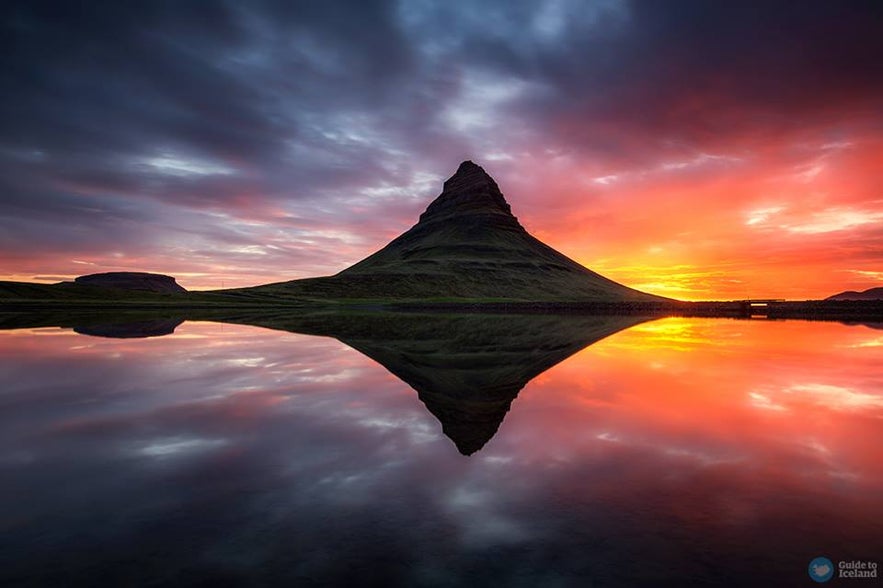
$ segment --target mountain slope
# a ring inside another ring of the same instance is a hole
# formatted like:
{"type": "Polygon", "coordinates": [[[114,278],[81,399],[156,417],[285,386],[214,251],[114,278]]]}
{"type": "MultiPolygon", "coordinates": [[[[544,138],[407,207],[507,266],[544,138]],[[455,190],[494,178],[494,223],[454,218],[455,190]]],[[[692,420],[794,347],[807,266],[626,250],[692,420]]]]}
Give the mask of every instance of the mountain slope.
{"type": "Polygon", "coordinates": [[[302,280],[267,286],[277,294],[285,293],[310,297],[334,297],[378,299],[489,299],[535,301],[662,301],[668,300],[634,290],[593,272],[533,237],[519,223],[493,179],[479,166],[467,160],[444,185],[443,193],[429,205],[417,224],[374,254],[331,277],[302,280]]]}
{"type": "Polygon", "coordinates": [[[876,287],[861,292],[853,291],[846,291],[829,297],[825,300],[883,300],[883,287],[876,287]]]}

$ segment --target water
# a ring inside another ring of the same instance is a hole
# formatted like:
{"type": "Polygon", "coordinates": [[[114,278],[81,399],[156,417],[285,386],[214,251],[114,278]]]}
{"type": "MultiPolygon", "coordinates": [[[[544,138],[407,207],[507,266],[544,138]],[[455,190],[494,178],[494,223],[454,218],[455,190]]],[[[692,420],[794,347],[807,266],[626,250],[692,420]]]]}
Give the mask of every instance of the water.
{"type": "MultiPolygon", "coordinates": [[[[303,332],[330,334],[340,339],[240,325],[190,321],[156,329],[150,338],[124,338],[126,329],[80,328],[116,338],[90,336],[59,328],[0,330],[0,584],[15,586],[315,585],[370,586],[807,586],[811,559],[883,561],[883,330],[835,323],[672,318],[643,322],[637,318],[585,319],[514,317],[387,320],[321,317],[296,323],[303,332]]],[[[128,336],[151,334],[143,323],[128,336]]]]}

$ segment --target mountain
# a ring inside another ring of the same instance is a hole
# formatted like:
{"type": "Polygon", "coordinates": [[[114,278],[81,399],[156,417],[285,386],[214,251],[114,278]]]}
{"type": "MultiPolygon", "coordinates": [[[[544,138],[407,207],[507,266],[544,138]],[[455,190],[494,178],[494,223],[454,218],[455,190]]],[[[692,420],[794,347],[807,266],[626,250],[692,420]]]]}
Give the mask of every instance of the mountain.
{"type": "Polygon", "coordinates": [[[203,292],[187,292],[170,276],[137,272],[115,272],[82,276],[71,282],[52,285],[0,281],[0,304],[22,303],[35,304],[45,301],[91,304],[98,302],[221,304],[259,304],[311,305],[329,303],[499,303],[630,303],[678,304],[673,300],[641,292],[597,274],[530,235],[518,221],[494,180],[478,165],[466,160],[444,184],[442,193],[421,214],[417,224],[372,255],[333,276],[295,280],[253,287],[203,292]]]}
{"type": "Polygon", "coordinates": [[[75,283],[83,285],[120,289],[164,293],[183,293],[187,291],[176,282],[175,278],[166,275],[140,272],[109,272],[82,276],[75,278],[75,283]]]}
{"type": "Polygon", "coordinates": [[[190,293],[176,282],[175,278],[167,275],[139,272],[108,272],[77,277],[73,282],[67,281],[54,284],[43,284],[22,282],[0,281],[0,305],[22,303],[31,304],[66,303],[71,305],[105,303],[123,303],[132,304],[145,303],[180,304],[191,300],[190,293]]]}
{"type": "Polygon", "coordinates": [[[300,280],[241,290],[244,295],[292,296],[309,298],[461,300],[465,299],[539,301],[580,301],[613,302],[631,301],[664,302],[669,300],[632,289],[593,272],[530,235],[518,221],[496,183],[481,167],[466,160],[445,183],[441,194],[430,204],[414,226],[372,255],[333,276],[300,280]]]}
{"type": "Polygon", "coordinates": [[[829,297],[825,300],[883,300],[883,287],[876,287],[861,292],[853,291],[846,291],[829,297]]]}

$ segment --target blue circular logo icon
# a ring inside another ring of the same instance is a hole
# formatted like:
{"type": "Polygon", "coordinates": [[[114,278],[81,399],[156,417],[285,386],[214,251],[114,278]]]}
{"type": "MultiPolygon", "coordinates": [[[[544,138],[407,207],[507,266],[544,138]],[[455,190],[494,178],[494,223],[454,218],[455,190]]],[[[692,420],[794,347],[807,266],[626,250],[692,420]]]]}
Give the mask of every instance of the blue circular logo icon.
{"type": "Polygon", "coordinates": [[[823,557],[817,557],[809,563],[808,571],[810,578],[816,582],[821,583],[826,582],[832,578],[834,571],[834,566],[830,559],[823,557]]]}

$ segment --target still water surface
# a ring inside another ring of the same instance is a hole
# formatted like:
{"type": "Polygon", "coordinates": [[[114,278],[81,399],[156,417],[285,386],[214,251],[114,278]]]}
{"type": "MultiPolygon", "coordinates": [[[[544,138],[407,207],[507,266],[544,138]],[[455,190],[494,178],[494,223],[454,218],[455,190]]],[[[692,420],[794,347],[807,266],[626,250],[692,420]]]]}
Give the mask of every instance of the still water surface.
{"type": "Polygon", "coordinates": [[[670,318],[645,322],[618,319],[588,340],[614,333],[584,348],[552,340],[538,358],[536,340],[471,342],[494,329],[459,333],[450,356],[411,340],[350,341],[360,352],[333,338],[210,322],[184,322],[170,336],[124,339],[89,336],[58,328],[0,330],[0,585],[190,585],[517,586],[811,586],[806,570],[812,558],[883,561],[883,330],[832,323],[670,318]]]}

